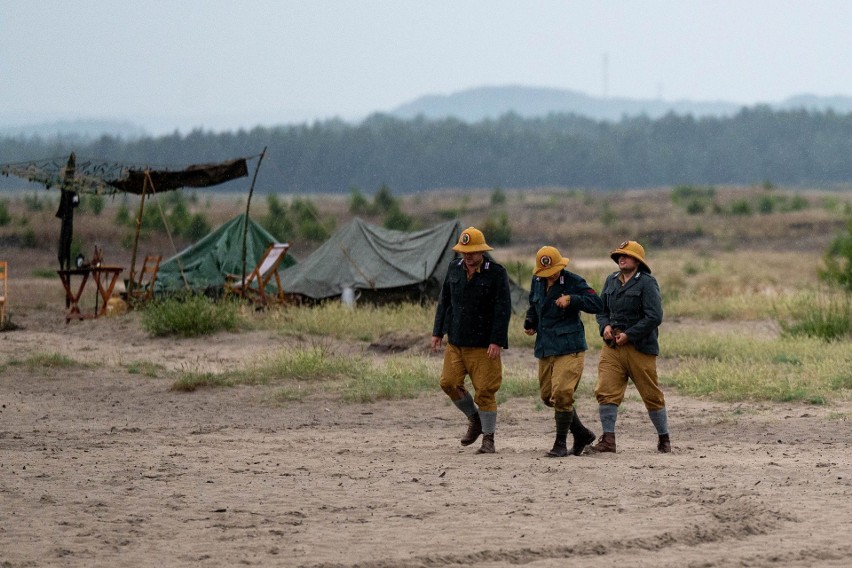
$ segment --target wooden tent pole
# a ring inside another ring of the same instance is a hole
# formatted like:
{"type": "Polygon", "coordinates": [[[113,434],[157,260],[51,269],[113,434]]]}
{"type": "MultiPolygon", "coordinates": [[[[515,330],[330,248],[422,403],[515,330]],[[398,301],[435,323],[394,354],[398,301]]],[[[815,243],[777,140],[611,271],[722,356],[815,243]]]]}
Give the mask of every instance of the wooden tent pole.
{"type": "Polygon", "coordinates": [[[249,218],[250,204],[256,180],[261,163],[266,153],[267,147],[264,147],[263,151],[260,154],[249,191],[246,208],[246,212],[244,222],[242,257],[242,270],[241,281],[244,285],[246,277],[247,238],[247,234],[249,218]]]}
{"type": "Polygon", "coordinates": [[[139,209],[136,220],[136,228],[131,260],[130,275],[127,293],[127,298],[132,298],[132,294],[135,280],[135,265],[142,221],[142,217],[144,209],[144,203],[149,182],[150,177],[148,168],[146,169],[139,209]]]}

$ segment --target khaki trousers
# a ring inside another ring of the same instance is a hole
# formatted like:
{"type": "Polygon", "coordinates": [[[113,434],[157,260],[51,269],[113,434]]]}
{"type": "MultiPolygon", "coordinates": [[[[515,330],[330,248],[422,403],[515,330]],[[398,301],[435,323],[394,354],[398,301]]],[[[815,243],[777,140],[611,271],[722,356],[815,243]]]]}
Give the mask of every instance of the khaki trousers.
{"type": "Polygon", "coordinates": [[[631,345],[619,346],[614,348],[604,344],[601,351],[597,383],[595,389],[596,398],[599,404],[620,405],[623,400],[627,385],[628,378],[632,380],[644,403],[647,410],[654,411],[665,407],[665,400],[663,392],[659,387],[656,366],[656,356],[640,352],[631,345]]]}
{"type": "Polygon", "coordinates": [[[445,393],[453,400],[458,400],[466,391],[464,386],[465,376],[469,374],[474,390],[474,401],[481,412],[488,412],[497,411],[496,394],[502,384],[502,362],[501,358],[492,359],[488,357],[486,348],[468,347],[458,347],[448,343],[445,351],[440,386],[445,393]]]}
{"type": "Polygon", "coordinates": [[[558,412],[569,411],[573,409],[574,401],[574,393],[581,379],[584,365],[584,352],[546,357],[539,359],[538,372],[541,398],[545,405],[552,407],[558,412]]]}

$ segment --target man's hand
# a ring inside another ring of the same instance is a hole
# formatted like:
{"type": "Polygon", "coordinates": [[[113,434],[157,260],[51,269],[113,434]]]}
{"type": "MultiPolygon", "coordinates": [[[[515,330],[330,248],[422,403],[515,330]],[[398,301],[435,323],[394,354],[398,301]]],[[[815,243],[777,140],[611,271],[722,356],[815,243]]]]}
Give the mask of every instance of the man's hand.
{"type": "Polygon", "coordinates": [[[558,307],[563,309],[569,307],[571,299],[570,295],[562,295],[554,301],[558,307]]]}
{"type": "Polygon", "coordinates": [[[496,359],[500,357],[501,351],[501,347],[497,344],[491,343],[487,349],[487,353],[488,357],[492,359],[496,359]]]}
{"type": "Polygon", "coordinates": [[[626,333],[622,332],[620,333],[619,333],[614,337],[615,341],[618,346],[623,346],[629,343],[629,339],[626,333]]]}
{"type": "Polygon", "coordinates": [[[431,348],[432,352],[437,352],[438,348],[440,347],[442,343],[443,337],[439,336],[432,336],[431,341],[431,348]]]}
{"type": "Polygon", "coordinates": [[[608,342],[613,340],[612,329],[610,325],[606,325],[603,331],[602,339],[603,337],[604,341],[608,342]]]}
{"type": "Polygon", "coordinates": [[[524,333],[529,336],[531,336],[535,334],[537,330],[533,329],[524,329],[524,333]]]}

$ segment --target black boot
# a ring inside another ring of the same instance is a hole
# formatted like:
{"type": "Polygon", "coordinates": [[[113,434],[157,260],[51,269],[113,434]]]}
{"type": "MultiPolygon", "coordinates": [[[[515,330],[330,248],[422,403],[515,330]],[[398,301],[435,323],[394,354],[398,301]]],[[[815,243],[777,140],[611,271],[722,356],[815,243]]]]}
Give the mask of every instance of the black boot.
{"type": "Polygon", "coordinates": [[[491,454],[496,453],[495,445],[494,440],[494,434],[492,433],[490,434],[484,434],[483,437],[481,447],[477,450],[476,454],[491,454]]]}
{"type": "Polygon", "coordinates": [[[568,455],[567,442],[567,436],[574,413],[573,411],[555,411],[556,433],[556,439],[553,447],[547,454],[548,457],[564,457],[568,455]]]}
{"type": "Polygon", "coordinates": [[[573,441],[572,454],[576,456],[580,456],[587,445],[595,441],[596,437],[594,433],[583,425],[580,420],[575,409],[573,413],[573,417],[570,426],[570,430],[573,437],[573,441]]]}
{"type": "Polygon", "coordinates": [[[479,437],[482,433],[482,427],[479,413],[478,412],[469,418],[469,426],[465,435],[461,438],[460,443],[464,446],[472,445],[479,437]]]}

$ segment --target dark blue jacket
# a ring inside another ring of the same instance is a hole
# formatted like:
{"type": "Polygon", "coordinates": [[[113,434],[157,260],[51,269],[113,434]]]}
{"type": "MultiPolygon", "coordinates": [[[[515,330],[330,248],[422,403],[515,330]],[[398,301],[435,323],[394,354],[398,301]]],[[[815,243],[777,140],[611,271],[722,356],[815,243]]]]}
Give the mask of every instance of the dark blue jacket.
{"type": "Polygon", "coordinates": [[[447,334],[449,343],[458,347],[481,347],[486,348],[492,343],[508,349],[508,328],[511,315],[511,298],[508,277],[504,267],[485,257],[479,271],[468,281],[462,259],[454,259],[450,264],[441,292],[435,318],[432,335],[440,338],[447,334]]]}
{"type": "Polygon", "coordinates": [[[563,269],[558,279],[548,291],[546,278],[532,277],[529,298],[530,306],[527,312],[523,328],[537,330],[534,355],[538,358],[576,353],[587,350],[584,327],[580,317],[580,311],[595,314],[603,310],[603,304],[594,289],[590,287],[582,277],[563,269]],[[560,308],[554,303],[562,295],[570,296],[570,305],[566,308],[560,308]]]}
{"type": "Polygon", "coordinates": [[[607,324],[625,332],[630,342],[638,351],[653,355],[659,355],[658,328],[663,318],[662,302],[658,283],[650,273],[638,271],[623,287],[619,279],[619,272],[612,273],[606,280],[601,295],[605,309],[596,318],[601,336],[607,324]]]}

